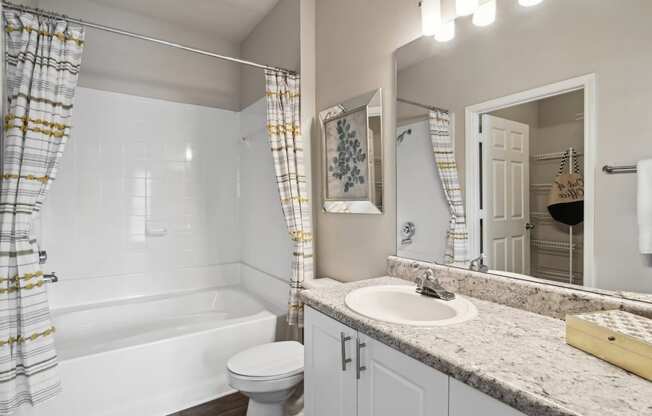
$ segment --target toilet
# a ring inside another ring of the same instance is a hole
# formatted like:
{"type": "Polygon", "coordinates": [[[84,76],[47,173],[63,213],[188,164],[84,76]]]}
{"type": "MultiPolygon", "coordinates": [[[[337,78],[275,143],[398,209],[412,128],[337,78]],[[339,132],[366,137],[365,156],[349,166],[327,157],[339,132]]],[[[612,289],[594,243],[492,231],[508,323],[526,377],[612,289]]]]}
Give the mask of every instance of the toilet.
{"type": "Polygon", "coordinates": [[[232,387],[250,398],[246,416],[284,416],[284,404],[291,395],[298,384],[303,380],[304,360],[304,348],[302,344],[293,341],[277,342],[260,345],[241,352],[232,357],[227,364],[229,383],[232,387]]]}

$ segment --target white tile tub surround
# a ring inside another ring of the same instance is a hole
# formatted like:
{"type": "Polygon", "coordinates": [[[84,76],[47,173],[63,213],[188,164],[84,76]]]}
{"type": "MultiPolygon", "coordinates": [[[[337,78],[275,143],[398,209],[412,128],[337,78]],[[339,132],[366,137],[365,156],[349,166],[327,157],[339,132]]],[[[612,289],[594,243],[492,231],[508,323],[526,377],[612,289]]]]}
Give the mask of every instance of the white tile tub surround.
{"type": "Polygon", "coordinates": [[[49,258],[44,270],[57,272],[61,281],[48,287],[57,334],[64,393],[38,409],[22,408],[17,416],[157,416],[181,410],[231,392],[226,379],[225,363],[234,353],[275,339],[279,318],[286,313],[291,245],[281,211],[267,138],[264,99],[241,113],[81,88],[78,92],[73,134],[63,158],[61,169],[37,226],[49,258]],[[148,228],[166,231],[154,236],[148,228]]]}
{"type": "Polygon", "coordinates": [[[88,89],[80,87],[77,91],[72,137],[67,146],[58,177],[46,202],[40,224],[42,248],[47,250],[49,258],[44,270],[57,272],[61,282],[50,289],[55,307],[112,299],[119,295],[129,296],[187,289],[190,280],[204,288],[220,283],[200,276],[234,275],[221,270],[240,260],[237,182],[241,141],[239,113],[224,110],[88,89]],[[148,236],[145,231],[148,225],[152,228],[167,228],[165,236],[148,236]],[[79,287],[78,291],[67,291],[66,286],[79,287]],[[58,295],[59,289],[67,295],[58,295]]]}
{"type": "Polygon", "coordinates": [[[230,263],[222,265],[183,268],[179,268],[151,273],[137,273],[93,278],[67,279],[62,279],[57,283],[48,287],[49,293],[50,307],[54,310],[74,306],[86,305],[123,299],[132,299],[147,296],[180,291],[195,290],[205,288],[225,287],[240,284],[241,263],[230,263]]]}

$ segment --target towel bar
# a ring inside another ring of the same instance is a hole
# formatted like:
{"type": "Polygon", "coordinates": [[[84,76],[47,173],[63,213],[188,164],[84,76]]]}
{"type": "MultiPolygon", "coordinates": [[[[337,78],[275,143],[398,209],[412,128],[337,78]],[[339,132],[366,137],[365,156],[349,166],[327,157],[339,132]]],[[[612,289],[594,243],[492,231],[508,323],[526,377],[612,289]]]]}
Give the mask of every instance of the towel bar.
{"type": "Polygon", "coordinates": [[[635,165],[619,165],[621,166],[613,165],[604,165],[602,169],[605,173],[609,174],[626,173],[636,173],[637,171],[637,166],[635,165]]]}

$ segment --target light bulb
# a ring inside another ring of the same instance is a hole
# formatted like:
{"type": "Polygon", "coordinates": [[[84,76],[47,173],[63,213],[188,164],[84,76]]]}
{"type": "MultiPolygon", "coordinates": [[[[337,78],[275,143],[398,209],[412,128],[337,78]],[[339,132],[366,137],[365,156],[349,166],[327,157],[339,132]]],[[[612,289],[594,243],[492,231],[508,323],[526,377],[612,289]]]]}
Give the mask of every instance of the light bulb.
{"type": "Polygon", "coordinates": [[[424,36],[433,36],[442,23],[441,12],[441,0],[422,0],[421,6],[422,31],[424,36]]]}
{"type": "Polygon", "coordinates": [[[472,14],[476,11],[479,6],[479,0],[456,0],[456,12],[457,16],[467,16],[472,14]]]}
{"type": "Polygon", "coordinates": [[[488,0],[481,4],[474,14],[472,20],[473,24],[480,27],[490,25],[495,21],[496,17],[496,0],[488,0]]]}
{"type": "Polygon", "coordinates": [[[542,2],[544,0],[519,0],[519,3],[521,6],[528,7],[534,6],[542,2]]]}
{"type": "Polygon", "coordinates": [[[455,20],[450,20],[450,21],[443,23],[438,29],[434,36],[438,42],[446,42],[452,40],[455,36],[455,20]]]}

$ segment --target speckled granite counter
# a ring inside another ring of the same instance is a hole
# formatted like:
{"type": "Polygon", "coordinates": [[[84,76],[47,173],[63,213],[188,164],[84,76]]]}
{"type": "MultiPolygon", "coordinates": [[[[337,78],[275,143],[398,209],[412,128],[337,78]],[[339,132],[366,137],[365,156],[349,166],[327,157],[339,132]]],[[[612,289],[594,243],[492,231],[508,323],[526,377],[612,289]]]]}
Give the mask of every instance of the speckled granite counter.
{"type": "Polygon", "coordinates": [[[565,325],[563,321],[498,304],[467,297],[478,307],[479,317],[464,323],[441,327],[415,327],[390,324],[366,318],[350,310],[344,303],[345,296],[353,289],[372,285],[393,284],[410,284],[398,278],[384,277],[331,287],[303,291],[302,296],[307,305],[345,324],[481,391],[531,416],[635,416],[652,415],[652,383],[633,375],[565,344],[565,325]]]}

